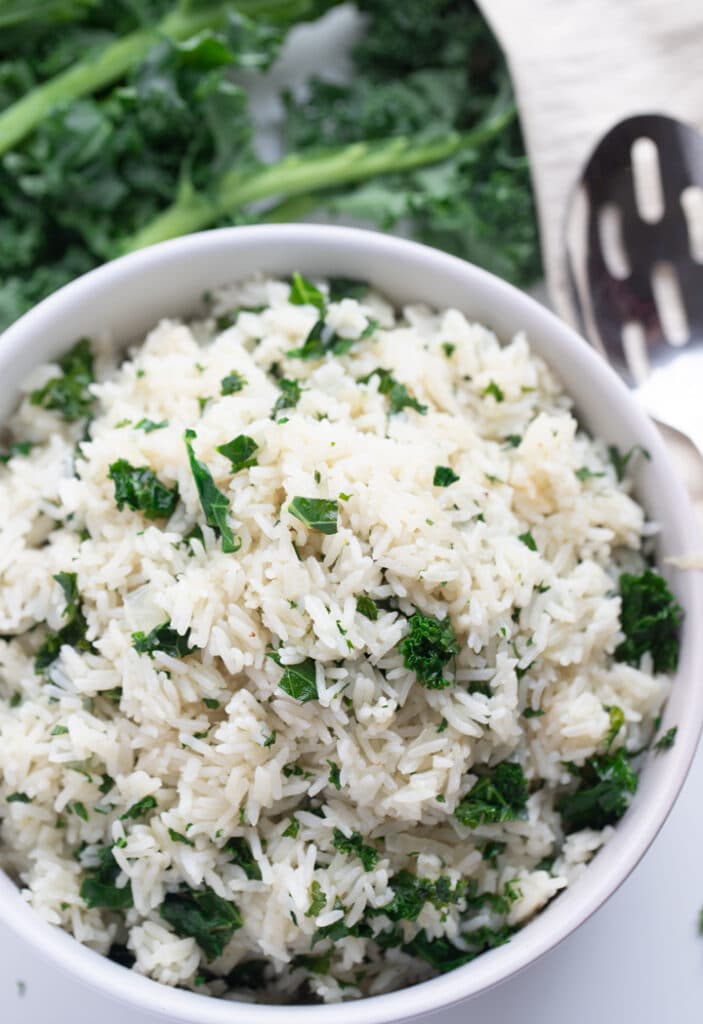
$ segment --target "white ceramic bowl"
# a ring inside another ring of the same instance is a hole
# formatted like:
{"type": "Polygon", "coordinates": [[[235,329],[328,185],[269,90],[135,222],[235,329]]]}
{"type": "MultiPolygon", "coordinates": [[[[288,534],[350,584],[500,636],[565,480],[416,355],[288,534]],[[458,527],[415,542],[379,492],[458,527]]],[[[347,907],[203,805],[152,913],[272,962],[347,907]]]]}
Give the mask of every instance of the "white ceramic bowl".
{"type": "MultiPolygon", "coordinates": [[[[194,314],[205,290],[262,271],[274,274],[336,275],[366,279],[397,303],[422,300],[441,307],[454,306],[506,337],[525,329],[533,347],[560,376],[588,429],[625,450],[639,443],[651,452],[651,461],[639,460],[637,491],[651,518],[661,524],[658,558],[693,551],[699,543],[694,514],[688,498],[667,457],[658,433],[618,378],[584,341],[528,296],[475,267],[434,250],[395,238],[347,228],[292,225],[234,228],[198,234],[153,247],[104,266],[60,290],[21,319],[0,338],[0,423],[14,405],[19,384],[30,369],[67,349],[78,337],[108,330],[118,345],[138,338],[162,316],[194,314]]],[[[534,961],[585,921],[616,889],[636,865],[662,825],[680,789],[695,750],[703,718],[703,578],[697,573],[666,572],[684,610],[680,665],[662,726],[679,725],[675,746],[664,755],[647,759],[635,800],[610,841],[581,877],[507,944],[446,975],[395,993],[340,1005],[276,1007],[227,1002],[169,988],[130,972],[82,946],[66,933],[45,924],[23,901],[10,879],[0,874],[0,903],[3,923],[23,936],[37,950],[107,996],[171,1022],[215,1024],[381,1024],[437,1010],[489,988],[534,961]]]]}

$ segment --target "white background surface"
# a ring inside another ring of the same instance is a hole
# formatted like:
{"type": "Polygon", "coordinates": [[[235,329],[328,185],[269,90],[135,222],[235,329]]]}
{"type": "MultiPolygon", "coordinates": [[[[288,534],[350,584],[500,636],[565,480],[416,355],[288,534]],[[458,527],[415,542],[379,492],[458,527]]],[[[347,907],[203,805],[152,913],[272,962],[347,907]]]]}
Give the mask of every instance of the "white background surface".
{"type": "MultiPolygon", "coordinates": [[[[703,1020],[703,939],[697,936],[698,913],[703,899],[703,754],[701,750],[677,805],[653,847],[622,889],[580,930],[533,967],[489,993],[432,1018],[434,1024],[611,1024],[700,1024],[703,1020]]],[[[0,1024],[153,1024],[155,1019],[108,1001],[44,961],[36,959],[30,947],[3,928],[0,909],[0,1024]]],[[[304,31],[281,65],[280,79],[298,81],[311,58],[318,69],[322,52],[326,65],[344,73],[342,54],[355,26],[343,13],[329,20],[323,32],[304,31]]],[[[264,149],[274,156],[273,132],[280,109],[261,95],[257,104],[260,118],[269,129],[264,149]]],[[[246,1024],[246,1014],[232,1009],[233,1024],[246,1024]]]]}

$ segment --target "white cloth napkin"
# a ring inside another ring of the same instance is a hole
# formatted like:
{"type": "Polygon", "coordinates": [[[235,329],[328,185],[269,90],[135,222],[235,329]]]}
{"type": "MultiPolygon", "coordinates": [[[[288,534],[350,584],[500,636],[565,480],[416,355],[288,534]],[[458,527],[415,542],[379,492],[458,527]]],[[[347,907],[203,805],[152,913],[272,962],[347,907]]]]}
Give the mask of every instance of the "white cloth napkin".
{"type": "MultiPolygon", "coordinates": [[[[627,116],[648,112],[666,113],[703,128],[703,82],[700,71],[703,42],[703,0],[528,0],[477,0],[506,53],[516,91],[524,136],[530,158],[537,201],[547,285],[554,310],[565,319],[571,319],[563,251],[563,227],[570,193],[592,149],[609,128],[627,116]]],[[[697,453],[673,432],[663,432],[693,496],[703,523],[703,463],[697,453]]]]}

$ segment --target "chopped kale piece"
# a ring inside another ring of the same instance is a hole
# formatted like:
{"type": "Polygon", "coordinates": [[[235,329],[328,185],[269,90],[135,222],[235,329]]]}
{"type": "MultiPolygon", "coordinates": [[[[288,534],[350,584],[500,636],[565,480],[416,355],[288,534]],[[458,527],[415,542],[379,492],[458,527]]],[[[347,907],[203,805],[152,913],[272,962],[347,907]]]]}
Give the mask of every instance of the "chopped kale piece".
{"type": "Polygon", "coordinates": [[[454,815],[461,824],[474,828],[480,825],[525,818],[528,795],[528,787],[521,766],[514,762],[504,761],[496,765],[488,774],[481,776],[456,807],[454,815]]]}
{"type": "Polygon", "coordinates": [[[300,663],[286,666],[278,685],[289,696],[301,702],[305,702],[318,699],[315,662],[310,657],[300,663]]]}
{"type": "Polygon", "coordinates": [[[230,460],[232,473],[236,473],[246,468],[250,468],[258,464],[255,454],[259,446],[252,438],[246,435],[239,435],[230,441],[217,447],[218,452],[230,460]]]}
{"type": "Polygon", "coordinates": [[[157,807],[157,802],[153,795],[148,795],[130,806],[126,812],[122,814],[120,820],[136,820],[157,807]]]}
{"type": "Polygon", "coordinates": [[[374,600],[367,595],[359,595],[356,600],[356,608],[359,613],[371,621],[377,621],[378,617],[378,606],[374,600]]]}
{"type": "Polygon", "coordinates": [[[436,466],[434,471],[433,484],[434,486],[443,487],[447,487],[461,478],[450,467],[444,466],[436,466]]]}
{"type": "Polygon", "coordinates": [[[204,463],[196,458],[193,450],[192,441],[197,437],[193,430],[187,429],[184,436],[191,470],[207,525],[214,529],[222,541],[222,549],[224,553],[234,553],[241,547],[241,539],[235,537],[227,521],[228,514],[230,510],[230,502],[226,495],[218,489],[214,482],[212,475],[204,463]]]}
{"type": "Polygon", "coordinates": [[[241,391],[248,383],[244,377],[236,371],[233,370],[221,380],[221,396],[228,396],[241,391]]]}
{"type": "Polygon", "coordinates": [[[212,960],[221,955],[235,931],[242,927],[243,922],[241,914],[235,904],[220,897],[211,889],[195,890],[186,885],[181,891],[167,894],[159,910],[161,918],[168,923],[179,937],[192,937],[204,952],[208,960],[212,960]]]}
{"type": "Polygon", "coordinates": [[[310,529],[329,535],[337,533],[338,525],[338,501],[333,499],[320,499],[295,496],[288,505],[288,511],[310,529]]]}
{"type": "Polygon", "coordinates": [[[94,380],[93,358],[89,339],[83,338],[63,357],[59,361],[61,375],[50,379],[46,384],[31,393],[30,404],[58,412],[65,421],[72,422],[92,414],[95,398],[90,392],[89,387],[94,380]]]}
{"type": "Polygon", "coordinates": [[[625,639],[615,650],[615,659],[637,666],[645,653],[651,653],[654,672],[670,672],[675,670],[678,664],[679,648],[678,630],[683,614],[665,579],[648,568],[640,575],[624,574],[620,576],[619,586],[621,601],[620,622],[625,639]]]}
{"type": "Polygon", "coordinates": [[[190,633],[189,629],[182,635],[172,628],[169,619],[165,622],[155,627],[147,634],[140,631],[132,634],[132,645],[139,654],[146,654],[153,655],[157,650],[176,658],[185,657],[198,649],[189,643],[190,633]]]}
{"type": "Polygon", "coordinates": [[[299,381],[295,379],[279,378],[277,383],[281,393],[274,404],[271,414],[271,419],[276,419],[279,413],[284,410],[297,406],[302,393],[303,389],[299,381]]]}
{"type": "Polygon", "coordinates": [[[112,846],[105,846],[98,851],[99,865],[87,871],[80,888],[80,896],[89,908],[101,908],[116,911],[126,910],[133,906],[131,882],[127,881],[126,885],[119,887],[115,884],[121,871],[115,859],[112,846]]]}
{"type": "Polygon", "coordinates": [[[587,828],[599,830],[618,821],[625,813],[637,788],[637,776],[630,766],[625,749],[621,748],[613,754],[596,755],[588,759],[581,769],[576,769],[579,780],[578,788],[572,793],[564,795],[555,807],[561,815],[565,831],[572,832],[587,828]]]}
{"type": "Polygon", "coordinates": [[[232,837],[225,844],[223,849],[232,855],[232,863],[237,865],[242,868],[246,876],[250,880],[261,880],[261,872],[259,866],[254,857],[249,844],[243,837],[232,837]]]}
{"type": "Polygon", "coordinates": [[[179,496],[178,487],[169,488],[159,480],[155,473],[148,466],[133,467],[126,459],[120,459],[110,465],[108,476],[114,482],[115,498],[118,509],[122,510],[126,506],[135,511],[141,511],[147,519],[151,520],[170,517],[174,512],[179,496]]]}
{"type": "Polygon", "coordinates": [[[443,677],[443,667],[459,652],[459,644],[454,634],[449,617],[442,620],[416,612],[409,618],[409,632],[401,642],[399,648],[404,660],[405,667],[415,672],[420,683],[428,689],[441,689],[451,685],[451,682],[443,677]]]}
{"type": "Polygon", "coordinates": [[[336,850],[349,856],[354,855],[359,858],[365,871],[370,871],[374,869],[380,857],[379,852],[373,847],[365,843],[359,832],[354,832],[348,838],[340,829],[334,828],[332,844],[336,850]]]}

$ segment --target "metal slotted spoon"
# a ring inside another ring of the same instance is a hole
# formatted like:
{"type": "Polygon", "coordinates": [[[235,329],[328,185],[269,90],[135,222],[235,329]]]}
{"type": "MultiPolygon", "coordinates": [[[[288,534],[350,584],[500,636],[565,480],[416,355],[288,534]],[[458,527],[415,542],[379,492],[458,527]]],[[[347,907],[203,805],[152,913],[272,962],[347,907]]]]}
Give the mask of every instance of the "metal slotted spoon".
{"type": "Polygon", "coordinates": [[[703,137],[695,130],[667,116],[645,115],[625,119],[608,132],[591,155],[571,200],[566,227],[566,254],[574,311],[582,332],[606,357],[632,387],[650,415],[687,436],[703,454],[703,137]]]}

